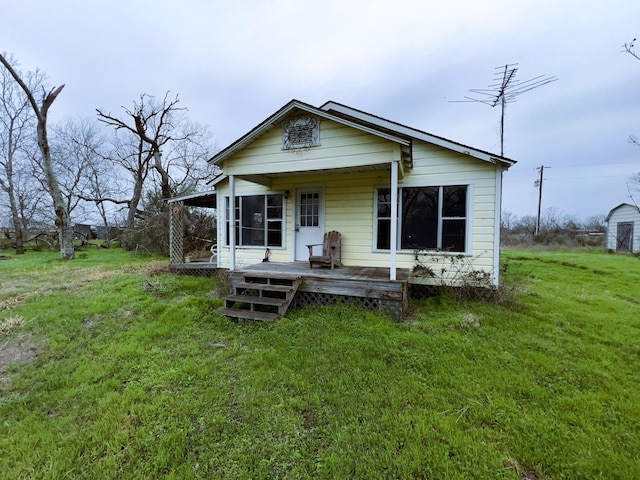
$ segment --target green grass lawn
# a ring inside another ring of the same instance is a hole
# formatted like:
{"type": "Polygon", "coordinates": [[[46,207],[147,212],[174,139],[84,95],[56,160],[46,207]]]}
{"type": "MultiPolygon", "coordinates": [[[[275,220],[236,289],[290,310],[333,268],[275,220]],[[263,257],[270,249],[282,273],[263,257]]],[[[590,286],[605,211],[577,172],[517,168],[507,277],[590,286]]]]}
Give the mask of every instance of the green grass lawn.
{"type": "Polygon", "coordinates": [[[295,311],[273,324],[232,322],[214,311],[220,304],[220,279],[170,276],[162,262],[113,249],[82,251],[75,261],[62,263],[55,253],[31,253],[0,262],[0,478],[286,478],[583,479],[640,479],[640,260],[594,251],[541,252],[509,251],[502,253],[509,301],[493,304],[470,301],[458,303],[449,295],[413,302],[411,317],[402,323],[349,305],[295,311]]]}

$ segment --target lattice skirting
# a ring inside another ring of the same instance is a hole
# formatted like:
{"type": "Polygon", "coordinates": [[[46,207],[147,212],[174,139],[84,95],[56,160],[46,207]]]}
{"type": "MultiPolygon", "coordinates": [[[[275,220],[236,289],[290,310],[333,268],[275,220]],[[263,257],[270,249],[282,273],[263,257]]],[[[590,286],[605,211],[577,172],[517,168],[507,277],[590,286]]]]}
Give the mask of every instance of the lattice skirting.
{"type": "Polygon", "coordinates": [[[292,303],[291,308],[300,308],[318,306],[334,305],[343,303],[356,302],[365,310],[378,311],[387,311],[395,320],[402,320],[404,306],[402,301],[393,301],[371,298],[329,294],[323,293],[298,291],[292,303]]]}
{"type": "Polygon", "coordinates": [[[434,285],[414,284],[409,284],[409,297],[415,299],[424,299],[432,297],[439,294],[439,287],[434,285]]]}
{"type": "Polygon", "coordinates": [[[213,268],[198,268],[195,263],[193,267],[174,267],[170,265],[169,269],[171,273],[179,275],[186,275],[202,277],[213,277],[219,275],[220,270],[213,268]]]}
{"type": "Polygon", "coordinates": [[[184,261],[184,253],[183,249],[184,237],[184,208],[185,210],[184,202],[175,202],[170,209],[170,221],[169,225],[170,229],[170,252],[171,263],[180,263],[184,261]]]}

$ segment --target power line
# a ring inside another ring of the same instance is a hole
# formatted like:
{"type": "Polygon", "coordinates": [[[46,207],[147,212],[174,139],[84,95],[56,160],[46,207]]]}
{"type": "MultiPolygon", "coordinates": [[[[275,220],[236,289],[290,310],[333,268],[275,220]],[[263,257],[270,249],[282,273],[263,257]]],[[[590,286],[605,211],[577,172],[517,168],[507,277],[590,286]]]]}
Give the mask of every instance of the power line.
{"type": "MultiPolygon", "coordinates": [[[[640,162],[616,162],[618,163],[604,164],[586,164],[564,165],[558,165],[546,166],[546,168],[563,169],[581,169],[587,167],[602,167],[606,168],[620,166],[636,165],[639,171],[640,169],[640,162]]],[[[627,177],[630,174],[626,173],[627,174],[609,175],[597,175],[574,177],[575,176],[567,177],[554,177],[555,179],[588,178],[627,177]]],[[[523,170],[517,170],[509,173],[510,177],[528,176],[532,170],[538,171],[540,167],[529,167],[523,170]]]]}
{"type": "Polygon", "coordinates": [[[567,165],[554,165],[553,168],[567,168],[590,167],[607,167],[623,165],[637,165],[640,169],[640,162],[636,161],[632,161],[628,162],[620,162],[603,164],[601,163],[579,164],[567,165]]]}

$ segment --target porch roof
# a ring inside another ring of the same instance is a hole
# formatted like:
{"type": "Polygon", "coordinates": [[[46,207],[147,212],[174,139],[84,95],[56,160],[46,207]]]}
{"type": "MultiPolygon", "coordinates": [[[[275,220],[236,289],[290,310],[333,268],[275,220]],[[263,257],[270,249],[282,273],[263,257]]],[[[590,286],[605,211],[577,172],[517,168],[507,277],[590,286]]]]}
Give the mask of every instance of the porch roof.
{"type": "Polygon", "coordinates": [[[211,191],[198,192],[186,195],[171,198],[166,201],[170,204],[172,203],[181,202],[188,206],[204,207],[213,208],[217,208],[217,192],[214,190],[210,190],[211,191]]]}

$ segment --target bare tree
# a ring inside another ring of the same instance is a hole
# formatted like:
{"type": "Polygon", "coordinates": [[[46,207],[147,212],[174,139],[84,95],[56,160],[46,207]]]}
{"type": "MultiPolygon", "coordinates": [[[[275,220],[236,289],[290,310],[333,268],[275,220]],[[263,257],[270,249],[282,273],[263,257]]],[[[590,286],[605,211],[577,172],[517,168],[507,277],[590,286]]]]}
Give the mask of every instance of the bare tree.
{"type": "Polygon", "coordinates": [[[506,211],[502,211],[501,218],[501,227],[503,231],[511,231],[515,224],[517,219],[515,215],[512,212],[504,210],[506,211]]]}
{"type": "Polygon", "coordinates": [[[555,207],[549,207],[544,210],[541,223],[541,231],[548,233],[557,233],[562,229],[564,221],[564,214],[559,208],[555,207]]]}
{"type": "Polygon", "coordinates": [[[193,187],[198,182],[207,177],[207,160],[214,151],[210,144],[210,135],[202,127],[188,122],[185,115],[186,109],[178,107],[178,96],[170,101],[168,91],[160,103],[152,96],[143,93],[131,109],[123,107],[126,114],[125,120],[97,109],[98,120],[115,129],[112,152],[109,156],[109,160],[128,172],[132,183],[130,193],[125,200],[112,200],[118,203],[127,203],[129,210],[126,223],[127,228],[134,228],[136,219],[144,215],[143,200],[149,192],[159,191],[163,199],[170,198],[175,193],[193,187]],[[153,186],[146,186],[150,178],[155,179],[153,186]]]}
{"type": "MultiPolygon", "coordinates": [[[[640,54],[636,53],[635,48],[636,37],[631,42],[623,44],[623,51],[638,60],[640,60],[640,54]]],[[[630,177],[629,182],[634,185],[640,186],[640,173],[635,173],[630,177]]],[[[635,135],[629,135],[629,142],[634,145],[640,146],[640,139],[635,135]]],[[[634,199],[630,191],[629,197],[637,207],[638,206],[634,199]]]]}
{"type": "MultiPolygon", "coordinates": [[[[2,69],[0,75],[0,190],[5,192],[15,235],[16,254],[24,254],[24,238],[25,218],[21,214],[26,212],[24,201],[28,199],[25,190],[20,191],[23,181],[28,177],[25,173],[25,168],[28,161],[24,154],[35,144],[30,135],[35,125],[35,118],[30,108],[29,101],[12,77],[7,69],[2,69]]],[[[22,75],[31,91],[37,88],[43,83],[43,75],[37,71],[33,73],[29,72],[22,75]]],[[[17,62],[10,56],[7,61],[17,67],[17,62]]]]}
{"type": "MultiPolygon", "coordinates": [[[[86,118],[79,118],[75,119],[69,119],[60,125],[54,126],[52,134],[52,155],[67,208],[70,214],[79,208],[87,216],[92,214],[86,212],[88,207],[86,200],[92,193],[92,170],[102,159],[99,149],[101,148],[102,140],[95,122],[86,118]]],[[[89,207],[93,208],[93,202],[89,207]]]]}
{"type": "Polygon", "coordinates": [[[172,194],[169,176],[162,163],[161,156],[161,148],[168,142],[172,140],[185,140],[171,136],[175,133],[173,122],[174,113],[185,109],[177,107],[178,97],[173,100],[168,101],[168,91],[161,104],[157,103],[153,97],[145,94],[141,95],[139,102],[134,102],[134,108],[130,110],[123,107],[126,113],[132,120],[132,125],[118,118],[97,110],[99,120],[119,130],[123,129],[133,134],[143,143],[142,148],[146,147],[147,152],[146,165],[153,160],[153,166],[161,177],[161,191],[164,198],[170,198],[172,194]]]}
{"type": "Polygon", "coordinates": [[[102,134],[98,131],[96,122],[85,118],[71,119],[55,129],[56,139],[54,148],[64,192],[70,210],[81,208],[86,217],[93,217],[97,214],[100,217],[106,233],[106,247],[110,245],[109,232],[110,228],[109,216],[110,212],[106,205],[110,202],[115,203],[120,201],[115,199],[121,193],[118,187],[118,171],[114,171],[113,166],[105,160],[106,154],[103,147],[105,140],[102,134]]]}
{"type": "Polygon", "coordinates": [[[525,234],[529,234],[533,235],[535,233],[537,224],[537,218],[532,215],[526,215],[519,218],[514,224],[512,231],[519,233],[525,234]]]}
{"type": "Polygon", "coordinates": [[[603,233],[606,229],[606,220],[605,222],[606,215],[603,213],[600,214],[592,215],[585,219],[583,223],[584,229],[589,232],[599,232],[603,233]]]}
{"type": "Polygon", "coordinates": [[[4,56],[0,53],[0,61],[25,93],[36,117],[37,142],[42,156],[42,163],[46,176],[48,190],[51,196],[54,208],[58,233],[61,257],[63,260],[74,259],[75,257],[73,242],[73,229],[52,161],[47,128],[47,117],[49,109],[63,89],[64,85],[49,90],[43,89],[42,101],[39,106],[30,87],[4,56]]]}

